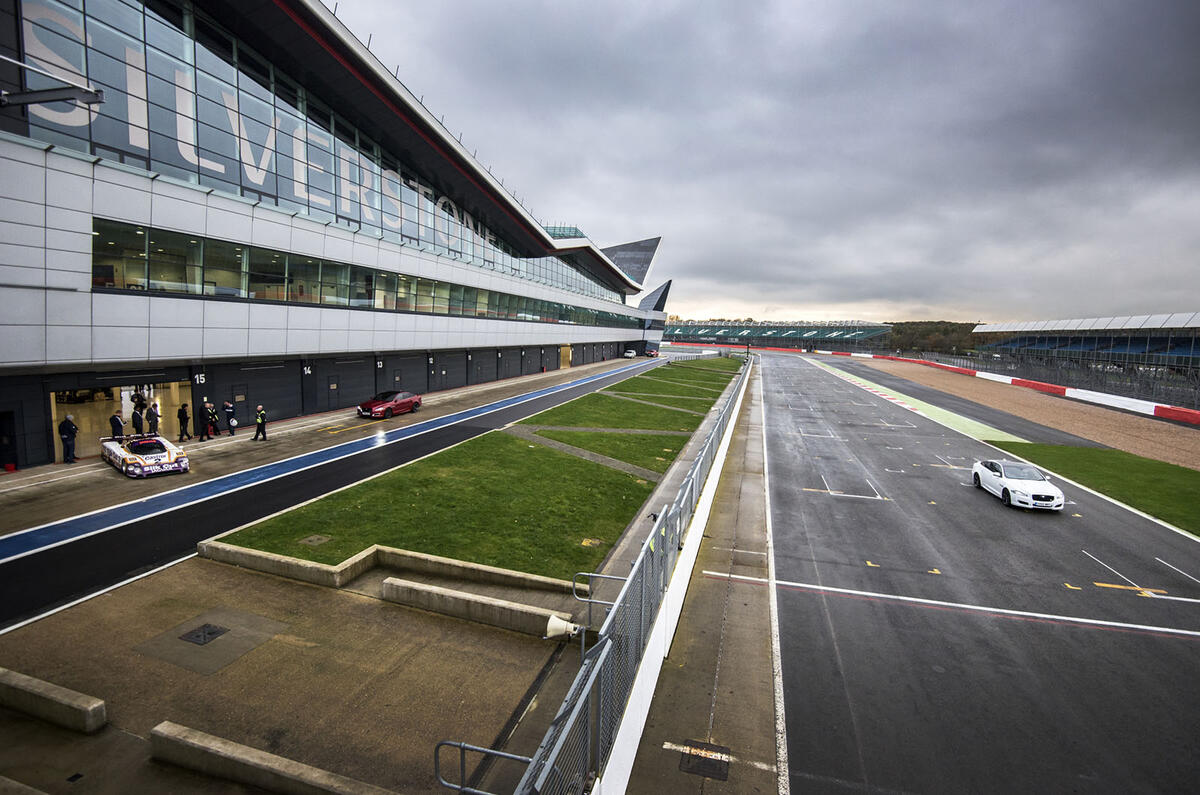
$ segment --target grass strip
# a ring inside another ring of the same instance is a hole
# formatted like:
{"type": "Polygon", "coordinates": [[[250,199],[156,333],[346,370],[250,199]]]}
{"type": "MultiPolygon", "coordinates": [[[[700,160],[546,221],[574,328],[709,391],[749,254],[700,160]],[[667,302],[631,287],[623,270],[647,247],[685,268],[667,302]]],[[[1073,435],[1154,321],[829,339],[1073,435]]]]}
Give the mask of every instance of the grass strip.
{"type": "Polygon", "coordinates": [[[654,485],[627,474],[496,431],[222,538],[224,542],[333,565],[375,543],[568,580],[577,571],[593,571],[650,494],[654,485]],[[315,534],[332,538],[316,548],[298,542],[315,534]]]}
{"type": "Polygon", "coordinates": [[[685,396],[710,394],[714,400],[719,397],[724,388],[724,384],[718,384],[711,386],[702,386],[665,381],[643,376],[630,378],[605,388],[603,391],[640,393],[644,394],[648,393],[685,396]]]}
{"type": "Polygon", "coordinates": [[[539,430],[536,434],[551,439],[657,472],[665,472],[691,437],[581,431],[539,430]]]}
{"type": "Polygon", "coordinates": [[[632,402],[600,393],[592,393],[524,420],[522,424],[550,425],[574,427],[588,427],[692,431],[698,427],[703,417],[674,410],[632,402]]]}
{"type": "Polygon", "coordinates": [[[612,390],[611,394],[625,396],[631,398],[690,411],[706,412],[717,400],[708,396],[678,396],[651,394],[626,393],[622,391],[612,390]]]}
{"type": "Polygon", "coordinates": [[[1200,471],[1142,457],[1120,450],[999,441],[991,441],[992,444],[1191,533],[1200,536],[1200,502],[1196,495],[1200,494],[1200,471]]]}

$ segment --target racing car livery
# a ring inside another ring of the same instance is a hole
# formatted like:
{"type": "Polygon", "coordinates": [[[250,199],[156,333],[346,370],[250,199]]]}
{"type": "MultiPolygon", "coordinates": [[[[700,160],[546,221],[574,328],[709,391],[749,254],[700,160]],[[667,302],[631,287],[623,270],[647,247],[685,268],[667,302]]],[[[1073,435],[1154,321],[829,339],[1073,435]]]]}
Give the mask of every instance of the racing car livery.
{"type": "Polygon", "coordinates": [[[186,452],[163,437],[151,434],[139,434],[121,437],[104,437],[100,439],[102,446],[102,458],[128,477],[146,477],[152,475],[176,472],[188,472],[189,462],[186,452]]]}

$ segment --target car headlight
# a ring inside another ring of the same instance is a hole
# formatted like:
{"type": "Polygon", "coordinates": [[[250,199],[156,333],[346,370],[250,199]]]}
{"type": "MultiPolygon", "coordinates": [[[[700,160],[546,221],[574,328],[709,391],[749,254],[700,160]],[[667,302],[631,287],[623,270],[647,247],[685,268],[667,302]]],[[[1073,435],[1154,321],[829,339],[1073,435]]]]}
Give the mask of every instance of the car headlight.
{"type": "Polygon", "coordinates": [[[1030,496],[1025,492],[1020,490],[1012,489],[1012,493],[1018,496],[1025,497],[1030,496]]]}

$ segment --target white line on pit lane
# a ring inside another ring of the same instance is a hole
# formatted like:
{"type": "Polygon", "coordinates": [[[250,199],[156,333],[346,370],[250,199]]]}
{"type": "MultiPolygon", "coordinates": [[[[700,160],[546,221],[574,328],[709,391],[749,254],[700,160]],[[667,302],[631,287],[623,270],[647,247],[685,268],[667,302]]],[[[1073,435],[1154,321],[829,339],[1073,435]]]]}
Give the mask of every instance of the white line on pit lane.
{"type": "MultiPolygon", "coordinates": [[[[1108,628],[1123,629],[1195,637],[1200,637],[1200,631],[1160,626],[1135,624],[1053,614],[1049,614],[920,598],[899,595],[840,588],[807,583],[776,580],[777,586],[862,597],[903,602],[912,604],[957,609],[967,611],[1022,618],[1028,618],[1108,628]]],[[[721,579],[729,579],[762,584],[768,584],[767,579],[705,570],[703,575],[721,579]]]]}

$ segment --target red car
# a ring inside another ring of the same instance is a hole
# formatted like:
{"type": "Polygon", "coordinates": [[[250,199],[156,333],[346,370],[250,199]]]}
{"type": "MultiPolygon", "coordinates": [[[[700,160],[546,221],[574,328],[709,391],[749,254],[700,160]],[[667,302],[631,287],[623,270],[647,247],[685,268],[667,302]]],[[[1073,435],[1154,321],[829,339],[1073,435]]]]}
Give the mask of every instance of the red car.
{"type": "Polygon", "coordinates": [[[421,397],[417,394],[405,391],[386,391],[378,394],[357,406],[357,412],[359,416],[373,418],[390,418],[395,414],[417,411],[421,404],[421,397]]]}

